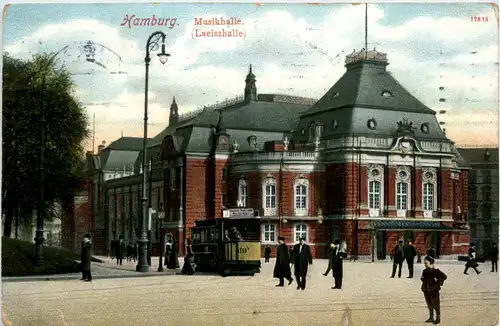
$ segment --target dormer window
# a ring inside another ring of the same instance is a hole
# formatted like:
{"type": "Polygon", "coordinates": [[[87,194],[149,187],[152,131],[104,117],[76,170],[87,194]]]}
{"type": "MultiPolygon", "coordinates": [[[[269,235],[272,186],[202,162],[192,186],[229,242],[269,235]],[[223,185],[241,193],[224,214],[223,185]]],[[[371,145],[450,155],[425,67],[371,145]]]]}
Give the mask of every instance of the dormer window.
{"type": "Polygon", "coordinates": [[[315,127],[315,138],[320,139],[322,137],[323,129],[323,125],[319,124],[318,123],[315,127]]]}
{"type": "Polygon", "coordinates": [[[311,123],[309,126],[309,141],[313,141],[314,140],[315,132],[315,127],[314,123],[311,123]]]}
{"type": "Polygon", "coordinates": [[[390,91],[384,90],[386,91],[383,91],[381,95],[384,97],[393,97],[393,95],[390,91]]]}

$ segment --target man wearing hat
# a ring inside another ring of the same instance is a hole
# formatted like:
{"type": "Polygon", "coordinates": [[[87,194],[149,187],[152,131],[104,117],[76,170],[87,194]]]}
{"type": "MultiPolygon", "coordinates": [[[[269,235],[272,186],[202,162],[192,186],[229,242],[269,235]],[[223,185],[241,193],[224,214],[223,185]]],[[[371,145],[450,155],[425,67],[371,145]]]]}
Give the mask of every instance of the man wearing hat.
{"type": "Polygon", "coordinates": [[[401,278],[402,269],[402,265],[404,261],[404,254],[403,239],[399,239],[398,243],[394,248],[392,252],[393,260],[393,265],[391,278],[394,278],[396,273],[396,269],[399,267],[398,273],[398,277],[401,278]]]}
{"type": "Polygon", "coordinates": [[[288,281],[289,286],[293,281],[291,274],[290,263],[289,252],[288,248],[284,242],[285,238],[281,236],[278,237],[279,245],[276,251],[276,261],[273,274],[274,278],[279,278],[279,283],[276,287],[283,287],[285,277],[288,281]]]}
{"type": "Polygon", "coordinates": [[[82,276],[81,280],[89,282],[92,280],[91,271],[91,263],[92,255],[91,251],[92,249],[91,237],[89,233],[86,233],[82,241],[81,246],[81,266],[82,276]]]}
{"type": "Polygon", "coordinates": [[[292,253],[292,261],[294,265],[294,273],[296,277],[297,285],[297,290],[300,289],[304,290],[306,285],[306,280],[308,265],[312,265],[312,256],[310,248],[305,242],[305,238],[300,238],[299,243],[294,246],[292,253]]]}
{"type": "Polygon", "coordinates": [[[333,243],[334,247],[332,252],[330,265],[332,266],[334,280],[335,286],[331,289],[342,289],[343,271],[343,259],[347,257],[347,254],[342,250],[341,245],[341,241],[337,238],[333,243]]]}

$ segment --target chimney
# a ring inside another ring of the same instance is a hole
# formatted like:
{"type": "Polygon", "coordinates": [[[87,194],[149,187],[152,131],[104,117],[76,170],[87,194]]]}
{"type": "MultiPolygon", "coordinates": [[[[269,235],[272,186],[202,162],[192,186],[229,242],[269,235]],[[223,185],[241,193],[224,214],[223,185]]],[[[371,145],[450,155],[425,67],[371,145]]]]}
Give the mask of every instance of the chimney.
{"type": "Polygon", "coordinates": [[[104,150],[106,146],[105,147],[106,141],[102,141],[102,145],[101,143],[98,147],[98,154],[103,150],[104,150]]]}

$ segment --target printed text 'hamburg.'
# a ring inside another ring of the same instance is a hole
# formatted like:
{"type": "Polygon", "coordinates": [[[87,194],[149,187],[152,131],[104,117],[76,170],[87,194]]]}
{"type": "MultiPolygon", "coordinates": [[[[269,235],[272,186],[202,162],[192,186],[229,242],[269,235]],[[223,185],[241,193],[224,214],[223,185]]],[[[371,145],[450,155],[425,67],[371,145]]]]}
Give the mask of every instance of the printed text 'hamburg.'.
{"type": "Polygon", "coordinates": [[[136,27],[162,26],[172,29],[177,25],[177,18],[160,18],[153,15],[150,17],[136,17],[136,15],[128,15],[128,14],[124,16],[123,21],[121,25],[129,28],[136,27]]]}

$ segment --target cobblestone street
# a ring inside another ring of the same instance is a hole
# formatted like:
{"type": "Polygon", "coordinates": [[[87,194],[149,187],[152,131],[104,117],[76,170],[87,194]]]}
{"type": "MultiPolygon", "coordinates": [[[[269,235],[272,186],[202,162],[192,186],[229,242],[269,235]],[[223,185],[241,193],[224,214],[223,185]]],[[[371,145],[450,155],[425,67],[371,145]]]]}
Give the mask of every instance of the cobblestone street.
{"type": "MultiPolygon", "coordinates": [[[[289,287],[275,288],[276,280],[272,279],[273,262],[263,265],[262,272],[252,277],[223,277],[208,275],[183,276],[178,275],[108,279],[97,279],[90,284],[74,280],[54,280],[46,282],[3,282],[3,308],[7,318],[14,325],[31,326],[56,325],[180,325],[360,325],[424,325],[423,321],[427,318],[427,310],[420,287],[420,276],[423,265],[416,265],[415,279],[407,279],[406,269],[402,278],[390,279],[391,263],[345,262],[344,288],[339,291],[331,289],[333,278],[321,276],[326,266],[326,260],[316,260],[310,270],[306,291],[296,291],[295,282],[289,287]]],[[[448,275],[441,294],[442,310],[442,325],[465,326],[495,325],[498,321],[498,274],[489,273],[489,266],[481,265],[482,275],[463,275],[463,266],[455,264],[436,265],[448,275]]]]}

